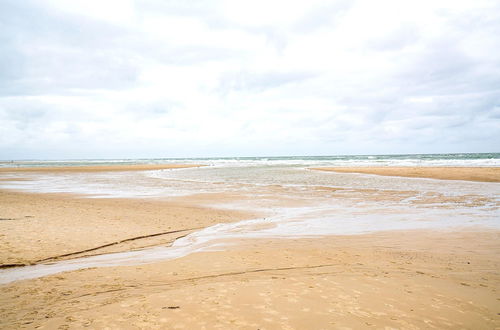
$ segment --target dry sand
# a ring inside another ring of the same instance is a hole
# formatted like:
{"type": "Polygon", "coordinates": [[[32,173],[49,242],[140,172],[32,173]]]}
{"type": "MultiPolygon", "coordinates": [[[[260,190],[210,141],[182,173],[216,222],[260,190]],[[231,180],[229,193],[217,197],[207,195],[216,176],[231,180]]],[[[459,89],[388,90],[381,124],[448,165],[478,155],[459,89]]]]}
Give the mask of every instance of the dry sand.
{"type": "Polygon", "coordinates": [[[277,329],[384,328],[427,329],[431,328],[494,329],[500,326],[498,314],[500,277],[497,272],[500,266],[499,232],[421,232],[415,231],[353,236],[336,236],[313,240],[253,240],[227,251],[199,253],[175,260],[138,266],[89,269],[55,275],[29,281],[22,281],[0,287],[0,327],[12,329],[22,327],[56,329],[74,328],[149,329],[277,329]]]}
{"type": "Polygon", "coordinates": [[[500,167],[335,167],[333,168],[312,168],[315,170],[330,171],[342,173],[351,173],[372,174],[386,176],[415,177],[420,178],[427,178],[447,180],[461,180],[487,182],[500,182],[500,167]]]}
{"type": "Polygon", "coordinates": [[[25,193],[0,190],[0,265],[35,263],[44,259],[51,259],[57,256],[69,254],[73,257],[99,253],[123,251],[146,246],[164,244],[198,229],[219,223],[246,219],[252,217],[248,213],[224,210],[218,210],[192,205],[178,201],[176,203],[151,199],[146,200],[132,199],[93,199],[61,194],[45,194],[25,193]],[[94,249],[86,254],[77,252],[94,249]],[[105,244],[110,246],[97,249],[105,244]]]}
{"type": "MultiPolygon", "coordinates": [[[[156,329],[261,329],[400,328],[415,329],[442,328],[491,329],[500,327],[500,232],[479,230],[385,232],[353,236],[332,236],[315,239],[243,240],[227,251],[196,253],[179,259],[138,266],[85,269],[0,286],[0,329],[30,328],[65,329],[71,328],[156,329]]],[[[154,200],[90,199],[58,194],[36,194],[0,191],[0,259],[2,264],[28,263],[65,254],[97,248],[82,254],[71,255],[63,258],[114,251],[123,251],[145,246],[165,245],[194,228],[255,217],[251,214],[200,207],[198,199],[154,200]],[[113,244],[103,249],[98,246],[113,244]]],[[[234,198],[217,194],[215,198],[234,198]]]]}

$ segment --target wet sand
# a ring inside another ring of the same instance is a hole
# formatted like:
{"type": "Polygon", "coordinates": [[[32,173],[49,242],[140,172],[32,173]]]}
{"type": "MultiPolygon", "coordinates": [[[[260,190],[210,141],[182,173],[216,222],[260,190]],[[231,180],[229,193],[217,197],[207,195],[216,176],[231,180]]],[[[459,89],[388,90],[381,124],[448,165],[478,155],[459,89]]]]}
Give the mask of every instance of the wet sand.
{"type": "Polygon", "coordinates": [[[39,194],[0,190],[0,266],[19,264],[30,264],[68,254],[72,257],[102,253],[125,251],[136,248],[170,243],[176,238],[187,234],[195,230],[219,223],[235,221],[251,218],[254,214],[225,210],[218,210],[191,204],[179,198],[175,203],[156,199],[93,199],[63,194],[39,194]]]}
{"type": "MultiPolygon", "coordinates": [[[[153,328],[160,329],[299,329],[322,328],[453,328],[488,329],[500,327],[499,311],[500,301],[500,231],[477,228],[464,230],[378,232],[372,234],[348,236],[331,236],[314,239],[269,239],[237,240],[231,249],[193,254],[177,259],[145,265],[87,269],[12,283],[0,286],[0,329],[32,328],[63,329],[83,327],[121,329],[153,328]]],[[[92,199],[60,194],[34,194],[0,190],[0,260],[3,265],[35,262],[67,254],[63,259],[116,251],[126,251],[147,246],[168,245],[174,240],[198,228],[218,223],[253,218],[258,214],[215,209],[204,206],[218,199],[229,199],[237,197],[222,194],[200,197],[183,197],[170,200],[150,199],[92,199]]],[[[368,199],[373,198],[373,191],[359,191],[355,194],[368,199]]],[[[397,200],[407,197],[394,191],[389,197],[380,192],[386,198],[397,200]]]]}
{"type": "Polygon", "coordinates": [[[190,164],[133,164],[131,165],[107,165],[85,166],[71,166],[49,167],[0,167],[0,173],[5,172],[80,172],[125,171],[138,171],[153,170],[176,169],[199,167],[205,166],[204,165],[190,164]]]}
{"type": "Polygon", "coordinates": [[[413,231],[409,232],[391,232],[353,236],[334,236],[317,239],[240,241],[238,247],[227,251],[198,253],[174,260],[138,266],[89,269],[55,275],[28,281],[21,281],[0,287],[0,327],[9,329],[22,328],[96,328],[127,329],[145,328],[158,329],[243,329],[380,328],[386,327],[419,329],[438,328],[492,329],[500,326],[498,315],[500,279],[498,272],[500,265],[499,232],[439,232],[413,231]]]}
{"type": "Polygon", "coordinates": [[[314,170],[329,171],[343,173],[351,173],[370,174],[386,176],[393,176],[437,179],[446,180],[460,180],[486,182],[500,182],[500,168],[496,167],[335,167],[331,168],[311,168],[314,170]]]}

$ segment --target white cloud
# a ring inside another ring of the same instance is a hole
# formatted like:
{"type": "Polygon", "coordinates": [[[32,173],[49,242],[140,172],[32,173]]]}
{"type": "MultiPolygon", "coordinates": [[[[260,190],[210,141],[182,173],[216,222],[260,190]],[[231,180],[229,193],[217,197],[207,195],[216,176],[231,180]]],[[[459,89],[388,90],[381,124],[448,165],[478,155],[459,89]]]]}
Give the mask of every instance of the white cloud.
{"type": "Polygon", "coordinates": [[[73,1],[51,0],[47,2],[29,2],[3,1],[0,10],[3,20],[0,51],[0,158],[144,157],[294,154],[305,154],[494,151],[500,136],[498,109],[500,76],[500,42],[497,35],[500,25],[500,6],[494,1],[260,1],[254,2],[236,1],[194,2],[172,1],[73,1]]]}
{"type": "Polygon", "coordinates": [[[54,9],[62,12],[66,14],[84,16],[95,20],[99,20],[120,25],[128,25],[132,20],[132,22],[136,19],[136,15],[134,1],[130,0],[108,0],[104,1],[96,0],[74,0],[70,1],[52,0],[47,0],[46,4],[54,9]]]}

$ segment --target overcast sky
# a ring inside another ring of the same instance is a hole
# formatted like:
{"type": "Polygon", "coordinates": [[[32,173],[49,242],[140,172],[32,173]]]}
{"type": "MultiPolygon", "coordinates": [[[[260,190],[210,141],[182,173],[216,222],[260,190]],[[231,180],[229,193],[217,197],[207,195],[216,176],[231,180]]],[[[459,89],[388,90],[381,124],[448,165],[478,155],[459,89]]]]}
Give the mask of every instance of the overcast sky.
{"type": "Polygon", "coordinates": [[[499,152],[500,141],[500,1],[400,1],[289,1],[81,0],[0,0],[0,159],[130,158],[151,157],[313,155],[457,152],[499,152]]]}

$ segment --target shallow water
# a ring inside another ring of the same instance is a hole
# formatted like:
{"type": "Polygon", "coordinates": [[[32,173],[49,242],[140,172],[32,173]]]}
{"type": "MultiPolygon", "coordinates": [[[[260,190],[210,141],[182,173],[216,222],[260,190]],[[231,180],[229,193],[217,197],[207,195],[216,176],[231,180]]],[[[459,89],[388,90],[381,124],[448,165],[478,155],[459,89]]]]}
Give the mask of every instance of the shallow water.
{"type": "Polygon", "coordinates": [[[240,198],[232,199],[228,202],[212,201],[208,205],[221,208],[261,211],[266,217],[234,223],[216,225],[191,234],[176,241],[172,247],[159,247],[130,252],[110,254],[0,271],[0,283],[7,283],[15,280],[34,278],[65,271],[94,267],[140,264],[181,257],[194,252],[225,248],[237,238],[294,238],[330,235],[348,235],[390,230],[433,229],[475,227],[499,229],[500,225],[500,183],[490,183],[376,176],[372,175],[346,174],[308,170],[303,164],[287,163],[283,164],[239,163],[233,165],[226,163],[200,168],[134,172],[42,173],[31,173],[9,174],[11,178],[21,177],[31,179],[23,181],[1,181],[0,187],[42,192],[62,192],[83,194],[89,197],[163,198],[168,199],[194,194],[229,193],[240,198]]]}
{"type": "Polygon", "coordinates": [[[313,237],[317,237],[329,235],[353,235],[388,230],[437,229],[470,227],[475,228],[493,227],[498,228],[498,216],[491,214],[472,214],[464,209],[458,210],[454,209],[418,210],[410,208],[403,208],[396,212],[379,209],[375,213],[373,209],[345,208],[335,208],[333,214],[331,208],[316,208],[307,207],[293,209],[277,210],[277,215],[272,217],[248,220],[235,223],[218,224],[193,233],[175,241],[171,247],[157,247],[128,252],[115,253],[23,267],[0,270],[0,284],[26,279],[32,279],[62,272],[94,267],[126,266],[143,264],[178,258],[197,252],[218,250],[228,248],[233,244],[237,244],[238,239],[251,238],[279,238],[283,239],[313,237]]]}

